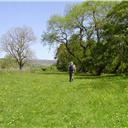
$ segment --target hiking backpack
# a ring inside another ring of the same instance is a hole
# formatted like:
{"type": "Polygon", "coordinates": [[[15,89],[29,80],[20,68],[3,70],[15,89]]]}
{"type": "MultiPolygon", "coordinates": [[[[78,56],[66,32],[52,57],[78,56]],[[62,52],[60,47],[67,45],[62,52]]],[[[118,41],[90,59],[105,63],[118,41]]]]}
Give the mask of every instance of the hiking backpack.
{"type": "Polygon", "coordinates": [[[69,71],[72,72],[74,71],[74,66],[72,65],[69,66],[69,71]]]}

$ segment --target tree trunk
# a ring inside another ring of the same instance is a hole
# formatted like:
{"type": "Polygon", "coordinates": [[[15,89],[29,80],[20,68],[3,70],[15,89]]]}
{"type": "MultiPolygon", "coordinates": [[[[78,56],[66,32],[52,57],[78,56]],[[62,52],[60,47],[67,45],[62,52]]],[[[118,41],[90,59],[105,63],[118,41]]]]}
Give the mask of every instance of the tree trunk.
{"type": "Polygon", "coordinates": [[[120,65],[120,61],[115,67],[113,71],[111,72],[113,73],[117,73],[117,71],[120,65]]]}
{"type": "Polygon", "coordinates": [[[24,64],[21,60],[18,64],[19,66],[19,70],[23,70],[22,69],[24,65],[24,64]]]}
{"type": "Polygon", "coordinates": [[[22,70],[23,66],[19,64],[19,70],[22,70]]]}
{"type": "Polygon", "coordinates": [[[99,75],[97,76],[101,75],[101,74],[105,67],[105,65],[101,65],[97,67],[96,71],[96,75],[99,75]]]}

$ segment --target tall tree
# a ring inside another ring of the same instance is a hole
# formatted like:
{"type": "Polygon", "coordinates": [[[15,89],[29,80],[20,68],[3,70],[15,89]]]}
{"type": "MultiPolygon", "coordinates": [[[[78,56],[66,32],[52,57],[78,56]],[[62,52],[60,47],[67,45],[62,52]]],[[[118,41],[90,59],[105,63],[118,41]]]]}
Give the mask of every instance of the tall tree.
{"type": "Polygon", "coordinates": [[[14,58],[19,66],[20,71],[22,69],[24,65],[27,61],[32,55],[32,51],[30,49],[31,44],[35,39],[34,33],[33,32],[31,28],[27,27],[18,27],[11,29],[6,33],[2,36],[1,41],[1,45],[2,49],[14,58]]]}
{"type": "Polygon", "coordinates": [[[64,44],[69,54],[73,56],[73,58],[78,60],[81,66],[83,71],[87,71],[88,70],[86,64],[88,64],[87,60],[89,63],[93,60],[93,63],[98,63],[96,64],[95,64],[99,75],[101,73],[105,66],[103,63],[99,63],[98,65],[99,60],[101,61],[103,60],[99,59],[97,61],[97,56],[94,56],[93,59],[91,57],[88,57],[88,55],[89,49],[94,48],[94,44],[95,46],[95,52],[93,55],[96,53],[101,54],[105,51],[98,49],[102,46],[103,40],[101,36],[101,32],[103,31],[103,27],[105,20],[105,18],[109,10],[112,8],[113,4],[108,2],[87,1],[80,4],[73,5],[72,7],[68,9],[65,15],[65,16],[52,16],[48,22],[48,27],[47,31],[43,33],[42,37],[42,41],[45,41],[47,45],[48,44],[56,44],[54,43],[60,44],[64,44]],[[72,48],[70,44],[70,40],[73,35],[77,35],[79,37],[76,43],[76,46],[78,43],[81,48],[82,49],[79,50],[83,52],[83,56],[84,57],[80,58],[72,51],[72,48]]]}
{"type": "Polygon", "coordinates": [[[70,54],[79,61],[80,64],[81,62],[81,60],[76,56],[75,55],[69,47],[69,40],[73,34],[74,33],[71,29],[67,28],[69,27],[68,25],[67,18],[65,17],[55,15],[51,17],[48,22],[47,32],[44,32],[42,35],[42,42],[47,45],[51,45],[58,44],[56,45],[64,44],[69,54],[70,54]]]}
{"type": "Polygon", "coordinates": [[[79,39],[78,40],[78,35],[74,35],[70,38],[69,42],[70,42],[68,45],[68,46],[72,52],[77,58],[75,58],[70,54],[68,52],[64,44],[61,44],[57,49],[56,55],[57,63],[57,68],[62,71],[67,71],[68,69],[69,62],[73,61],[77,66],[77,69],[80,70],[81,66],[78,60],[77,59],[78,57],[81,61],[82,60],[83,54],[83,53],[79,44],[80,43],[77,43],[79,39]]]}
{"type": "Polygon", "coordinates": [[[104,33],[104,38],[106,41],[107,51],[105,52],[110,53],[107,55],[111,56],[111,60],[109,57],[109,63],[111,63],[112,71],[114,73],[121,73],[128,72],[127,70],[128,68],[128,36],[128,2],[126,1],[124,1],[122,2],[114,7],[114,8],[110,10],[106,18],[106,24],[104,26],[104,30],[103,35],[104,33]]]}

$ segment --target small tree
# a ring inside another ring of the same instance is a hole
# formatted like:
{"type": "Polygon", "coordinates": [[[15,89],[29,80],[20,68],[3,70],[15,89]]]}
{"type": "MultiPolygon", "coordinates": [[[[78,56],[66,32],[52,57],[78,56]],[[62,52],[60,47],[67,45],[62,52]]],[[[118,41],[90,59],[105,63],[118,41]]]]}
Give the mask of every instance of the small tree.
{"type": "Polygon", "coordinates": [[[1,41],[1,46],[4,51],[8,54],[12,56],[16,61],[19,66],[20,71],[22,69],[24,65],[27,61],[31,57],[32,53],[30,49],[31,42],[32,43],[35,39],[35,37],[33,32],[31,28],[27,27],[19,27],[11,29],[9,31],[2,36],[1,41]]]}

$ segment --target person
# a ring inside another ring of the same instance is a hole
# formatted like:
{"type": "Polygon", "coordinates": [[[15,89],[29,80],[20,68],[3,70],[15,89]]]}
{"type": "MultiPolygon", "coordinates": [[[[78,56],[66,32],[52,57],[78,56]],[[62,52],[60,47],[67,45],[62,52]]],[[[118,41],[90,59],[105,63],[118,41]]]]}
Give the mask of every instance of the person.
{"type": "Polygon", "coordinates": [[[68,69],[69,73],[69,81],[72,82],[74,78],[74,73],[76,70],[76,66],[72,63],[74,62],[70,62],[68,69]]]}

